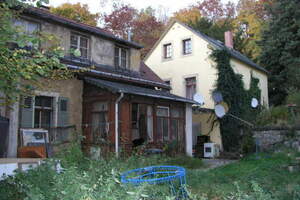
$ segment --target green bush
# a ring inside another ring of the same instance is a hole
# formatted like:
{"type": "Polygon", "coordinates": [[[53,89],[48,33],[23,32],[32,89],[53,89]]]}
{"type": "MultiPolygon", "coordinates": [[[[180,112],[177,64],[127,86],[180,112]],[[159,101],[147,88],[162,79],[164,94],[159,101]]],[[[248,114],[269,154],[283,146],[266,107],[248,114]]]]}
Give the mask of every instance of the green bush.
{"type": "Polygon", "coordinates": [[[265,109],[260,113],[259,114],[256,121],[256,124],[262,126],[271,125],[284,126],[289,125],[289,111],[287,107],[285,106],[278,106],[276,107],[270,107],[269,109],[265,109]]]}
{"type": "Polygon", "coordinates": [[[289,104],[295,104],[299,106],[300,106],[300,92],[295,91],[291,93],[287,96],[286,103],[289,104]]]}

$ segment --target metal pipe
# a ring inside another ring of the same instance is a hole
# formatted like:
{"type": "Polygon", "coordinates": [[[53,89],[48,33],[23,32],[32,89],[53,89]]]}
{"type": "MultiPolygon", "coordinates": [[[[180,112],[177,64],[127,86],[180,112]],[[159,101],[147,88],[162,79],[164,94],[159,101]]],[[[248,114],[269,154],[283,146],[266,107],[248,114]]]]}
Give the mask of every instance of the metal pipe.
{"type": "Polygon", "coordinates": [[[236,119],[246,124],[251,127],[254,127],[254,124],[251,123],[236,116],[231,114],[227,114],[228,116],[232,116],[231,117],[236,119]]]}
{"type": "Polygon", "coordinates": [[[123,97],[124,95],[124,94],[122,91],[118,99],[116,100],[115,105],[115,149],[116,157],[120,156],[119,155],[119,103],[123,97]]]}

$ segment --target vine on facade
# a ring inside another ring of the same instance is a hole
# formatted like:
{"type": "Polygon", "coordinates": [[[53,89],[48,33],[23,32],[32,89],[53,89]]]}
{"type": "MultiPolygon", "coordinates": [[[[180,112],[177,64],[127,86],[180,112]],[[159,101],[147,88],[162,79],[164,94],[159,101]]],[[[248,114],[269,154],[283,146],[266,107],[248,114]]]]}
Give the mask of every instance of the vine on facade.
{"type": "MultiPolygon", "coordinates": [[[[251,122],[254,122],[259,111],[258,109],[253,109],[251,106],[251,99],[254,97],[260,99],[261,92],[258,86],[260,79],[254,78],[251,72],[251,77],[250,86],[248,90],[244,88],[243,75],[235,73],[230,63],[231,56],[227,49],[216,49],[212,51],[211,58],[215,61],[217,70],[217,79],[215,85],[215,90],[221,92],[223,96],[224,102],[228,103],[229,109],[229,113],[251,122]]],[[[240,150],[242,143],[242,137],[241,133],[245,134],[250,132],[248,127],[240,122],[229,117],[225,117],[219,120],[223,145],[225,151],[233,151],[240,150]]]]}

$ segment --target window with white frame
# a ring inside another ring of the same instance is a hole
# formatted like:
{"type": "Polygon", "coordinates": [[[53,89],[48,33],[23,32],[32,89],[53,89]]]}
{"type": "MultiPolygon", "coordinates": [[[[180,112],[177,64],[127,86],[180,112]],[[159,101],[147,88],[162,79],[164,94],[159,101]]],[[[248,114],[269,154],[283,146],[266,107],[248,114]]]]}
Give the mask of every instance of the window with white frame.
{"type": "Polygon", "coordinates": [[[78,34],[72,33],[71,35],[70,48],[74,50],[79,50],[80,52],[80,56],[78,57],[87,58],[88,58],[89,43],[89,39],[86,37],[78,34]]]}
{"type": "Polygon", "coordinates": [[[42,94],[38,96],[32,96],[22,97],[23,100],[21,104],[20,113],[20,128],[39,128],[48,129],[55,127],[64,127],[69,125],[69,105],[67,97],[60,97],[56,94],[49,96],[42,94]]]}
{"type": "Polygon", "coordinates": [[[49,129],[53,121],[53,97],[41,96],[37,96],[35,97],[34,112],[34,128],[42,128],[49,129]]]}
{"type": "Polygon", "coordinates": [[[186,39],[182,41],[183,49],[183,54],[186,55],[193,53],[192,52],[192,42],[190,38],[188,39],[186,39]]]}
{"type": "Polygon", "coordinates": [[[166,44],[164,44],[163,47],[164,59],[167,59],[172,58],[172,44],[170,43],[166,44]]]}
{"type": "Polygon", "coordinates": [[[115,61],[114,59],[115,65],[116,67],[125,69],[128,68],[129,68],[129,50],[125,48],[116,46],[115,49],[115,61]]]}

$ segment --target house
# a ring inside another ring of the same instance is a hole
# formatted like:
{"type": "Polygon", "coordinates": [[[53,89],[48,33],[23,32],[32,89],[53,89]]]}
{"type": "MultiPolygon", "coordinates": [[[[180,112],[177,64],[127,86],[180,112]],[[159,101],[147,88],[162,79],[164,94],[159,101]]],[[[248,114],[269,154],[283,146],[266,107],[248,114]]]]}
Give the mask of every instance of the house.
{"type": "MultiPolygon", "coordinates": [[[[40,31],[55,35],[59,40],[61,46],[65,51],[65,57],[60,60],[72,70],[84,69],[89,68],[89,70],[77,72],[73,79],[55,81],[49,80],[42,80],[47,86],[34,92],[34,96],[22,97],[20,102],[13,105],[13,109],[2,109],[2,114],[10,119],[7,157],[16,157],[18,152],[19,156],[44,156],[69,142],[76,137],[83,136],[82,146],[86,153],[99,154],[111,151],[116,152],[117,156],[122,151],[130,152],[134,146],[144,143],[149,148],[161,148],[167,144],[174,142],[178,145],[177,150],[192,155],[191,141],[192,131],[192,108],[193,100],[169,93],[170,87],[142,62],[140,56],[141,46],[136,43],[116,37],[99,28],[76,22],[72,20],[52,14],[48,10],[30,7],[24,10],[20,19],[15,19],[15,24],[23,27],[31,33],[40,31]],[[46,149],[36,149],[37,144],[26,143],[24,136],[24,131],[34,131],[38,130],[34,137],[46,140],[46,149]],[[80,56],[76,56],[70,53],[71,48],[80,50],[80,56]]],[[[40,44],[42,48],[48,44],[40,44]]]]}
{"type": "Polygon", "coordinates": [[[214,67],[215,63],[211,60],[210,55],[213,49],[224,49],[226,45],[231,57],[230,63],[235,73],[240,73],[243,77],[244,86],[249,90],[251,75],[259,80],[259,87],[261,90],[261,96],[260,103],[265,106],[268,106],[268,82],[267,71],[250,60],[239,52],[233,49],[233,39],[231,32],[226,32],[226,42],[225,46],[222,42],[209,37],[174,19],[169,25],[152,49],[145,58],[145,63],[167,83],[171,86],[173,94],[192,99],[194,94],[197,93],[202,95],[205,103],[201,108],[201,114],[194,112],[193,117],[193,143],[195,146],[197,136],[202,135],[209,135],[212,142],[222,145],[219,125],[213,126],[213,116],[215,103],[211,97],[211,93],[214,89],[214,85],[217,79],[217,69],[214,67]]]}

